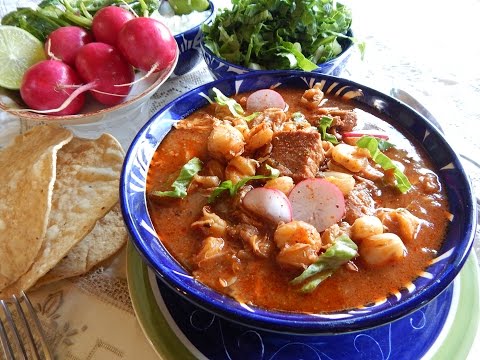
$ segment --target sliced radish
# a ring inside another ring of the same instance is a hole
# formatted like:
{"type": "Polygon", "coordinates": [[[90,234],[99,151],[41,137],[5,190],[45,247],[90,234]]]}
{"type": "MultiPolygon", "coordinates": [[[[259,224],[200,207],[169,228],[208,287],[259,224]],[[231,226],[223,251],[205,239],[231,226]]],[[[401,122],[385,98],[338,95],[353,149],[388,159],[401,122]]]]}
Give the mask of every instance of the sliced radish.
{"type": "Polygon", "coordinates": [[[248,112],[254,112],[263,111],[268,108],[278,108],[283,110],[286,104],[282,96],[277,92],[273,90],[267,89],[263,89],[255,92],[250,95],[247,100],[246,107],[248,112]]]}
{"type": "Polygon", "coordinates": [[[284,221],[286,223],[292,221],[292,208],[289,200],[285,194],[279,190],[267,188],[255,188],[247,193],[244,197],[242,203],[245,208],[251,212],[265,219],[277,224],[284,221]]]}
{"type": "Polygon", "coordinates": [[[337,186],[326,180],[322,179],[306,179],[297,184],[289,194],[289,199],[291,203],[294,220],[300,220],[312,224],[320,233],[342,219],[345,213],[345,202],[343,194],[337,186]]]}

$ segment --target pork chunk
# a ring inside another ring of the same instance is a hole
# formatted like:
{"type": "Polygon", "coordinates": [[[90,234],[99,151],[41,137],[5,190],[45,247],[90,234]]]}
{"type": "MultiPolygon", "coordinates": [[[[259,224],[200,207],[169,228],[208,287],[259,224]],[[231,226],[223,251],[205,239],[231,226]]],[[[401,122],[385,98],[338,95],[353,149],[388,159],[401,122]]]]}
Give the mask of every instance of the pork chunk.
{"type": "Polygon", "coordinates": [[[354,188],[350,191],[348,195],[345,199],[346,212],[345,217],[345,221],[351,224],[358,218],[365,215],[373,215],[375,212],[375,202],[371,194],[369,187],[366,182],[361,182],[356,184],[354,188]]]}
{"type": "Polygon", "coordinates": [[[319,167],[324,161],[325,157],[322,145],[320,134],[316,132],[292,131],[294,132],[279,132],[274,135],[272,139],[272,148],[270,156],[267,162],[273,167],[278,169],[282,176],[291,176],[295,182],[308,178],[313,178],[318,171],[319,167]]]}
{"type": "Polygon", "coordinates": [[[338,111],[333,111],[329,114],[332,115],[334,120],[331,126],[335,128],[336,132],[340,133],[352,131],[357,123],[357,115],[354,111],[348,110],[336,110],[338,111]]]}

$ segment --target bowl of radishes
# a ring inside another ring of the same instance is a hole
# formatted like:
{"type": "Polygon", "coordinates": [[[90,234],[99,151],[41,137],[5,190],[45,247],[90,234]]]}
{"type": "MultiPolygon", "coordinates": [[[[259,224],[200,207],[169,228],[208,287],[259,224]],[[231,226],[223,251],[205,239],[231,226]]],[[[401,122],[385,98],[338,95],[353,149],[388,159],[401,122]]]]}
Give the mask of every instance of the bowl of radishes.
{"type": "MultiPolygon", "coordinates": [[[[2,89],[1,109],[25,119],[70,124],[95,122],[120,112],[127,112],[142,106],[172,74],[178,61],[179,51],[173,35],[163,23],[149,16],[138,16],[132,8],[111,5],[96,9],[92,16],[81,21],[82,26],[74,23],[48,30],[36,36],[44,41],[46,59],[29,67],[24,74],[18,91],[2,89]]],[[[15,24],[15,12],[4,16],[15,26],[21,27],[21,21],[15,24]]]]}
{"type": "Polygon", "coordinates": [[[421,115],[394,99],[358,83],[325,74],[293,71],[260,71],[217,80],[192,90],[167,105],[153,116],[136,136],[127,153],[120,183],[120,199],[123,216],[133,244],[146,263],[163,283],[194,304],[228,320],[258,329],[298,334],[334,334],[352,332],[389,324],[420,309],[447,289],[466,261],[474,239],[476,220],[473,192],[461,163],[443,136],[421,115]],[[402,262],[411,253],[425,257],[427,249],[419,243],[434,236],[438,239],[437,247],[428,251],[428,258],[420,270],[392,290],[390,283],[400,276],[396,269],[407,271],[412,262],[402,262]],[[389,291],[331,310],[313,310],[321,302],[333,305],[377,289],[381,282],[389,291]],[[415,209],[414,203],[428,199],[434,187],[436,200],[443,196],[448,202],[427,201],[415,209]],[[385,156],[386,138],[400,147],[385,156]],[[383,223],[391,216],[390,206],[403,218],[383,223]],[[429,205],[440,211],[440,218],[429,217],[429,205]],[[412,242],[398,231],[409,228],[412,242]],[[364,279],[373,283],[364,283],[359,290],[351,287],[364,279]],[[432,230],[432,234],[419,238],[417,233],[432,230]],[[423,166],[417,160],[420,153],[425,155],[423,166]],[[282,307],[288,300],[291,305],[287,309],[282,307]],[[413,156],[406,155],[411,147],[413,156]]]}

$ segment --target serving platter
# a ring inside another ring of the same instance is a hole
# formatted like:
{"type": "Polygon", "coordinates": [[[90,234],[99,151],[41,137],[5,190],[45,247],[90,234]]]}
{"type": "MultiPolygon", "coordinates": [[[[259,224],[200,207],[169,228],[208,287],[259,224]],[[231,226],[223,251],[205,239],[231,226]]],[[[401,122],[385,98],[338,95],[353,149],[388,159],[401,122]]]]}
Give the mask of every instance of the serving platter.
{"type": "Polygon", "coordinates": [[[158,355],[163,359],[291,359],[378,359],[401,358],[443,359],[466,358],[472,345],[479,324],[479,314],[470,310],[479,307],[479,274],[475,252],[471,253],[463,269],[451,285],[433,301],[413,313],[389,324],[359,332],[336,335],[312,336],[299,336],[269,332],[239,325],[216,316],[192,304],[169,289],[142,260],[142,259],[130,242],[127,247],[127,277],[132,304],[144,333],[158,355]]]}

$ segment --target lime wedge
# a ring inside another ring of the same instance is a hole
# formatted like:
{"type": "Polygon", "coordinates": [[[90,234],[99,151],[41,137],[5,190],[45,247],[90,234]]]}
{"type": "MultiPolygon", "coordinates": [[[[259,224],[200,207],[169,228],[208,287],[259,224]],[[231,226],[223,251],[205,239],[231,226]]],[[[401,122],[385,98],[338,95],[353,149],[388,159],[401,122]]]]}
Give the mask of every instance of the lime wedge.
{"type": "Polygon", "coordinates": [[[20,28],[12,26],[0,26],[0,87],[16,90],[20,88],[22,78],[27,69],[34,64],[46,58],[44,51],[43,43],[28,32],[20,28]]]}
{"type": "Polygon", "coordinates": [[[169,3],[172,7],[177,15],[189,14],[193,11],[199,11],[199,12],[207,10],[209,6],[208,0],[169,0],[169,3]]]}

